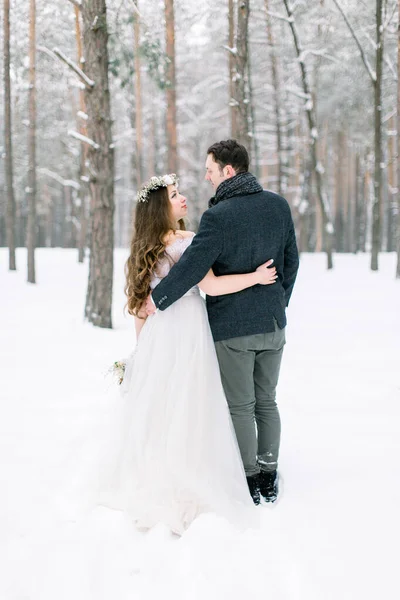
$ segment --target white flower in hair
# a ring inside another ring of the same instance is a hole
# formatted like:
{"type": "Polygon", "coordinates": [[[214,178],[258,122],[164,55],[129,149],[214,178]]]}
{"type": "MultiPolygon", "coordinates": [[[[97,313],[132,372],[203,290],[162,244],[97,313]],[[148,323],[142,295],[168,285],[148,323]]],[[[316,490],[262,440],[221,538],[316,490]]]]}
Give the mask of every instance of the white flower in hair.
{"type": "Polygon", "coordinates": [[[164,178],[163,178],[166,185],[174,185],[172,184],[176,183],[176,175],[174,174],[170,174],[172,175],[165,175],[164,178]]]}
{"type": "Polygon", "coordinates": [[[177,185],[179,180],[174,172],[173,174],[168,174],[158,177],[154,176],[150,179],[148,183],[144,185],[138,193],[136,198],[137,202],[146,202],[148,195],[150,192],[162,187],[166,187],[169,185],[177,185]]]}

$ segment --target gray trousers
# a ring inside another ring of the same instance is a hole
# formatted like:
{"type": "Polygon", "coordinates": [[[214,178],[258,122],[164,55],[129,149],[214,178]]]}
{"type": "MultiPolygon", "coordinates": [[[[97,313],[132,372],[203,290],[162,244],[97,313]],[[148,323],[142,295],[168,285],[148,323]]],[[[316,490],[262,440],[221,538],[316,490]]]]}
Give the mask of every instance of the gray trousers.
{"type": "Polygon", "coordinates": [[[275,323],[275,332],[239,337],[221,341],[215,343],[220,369],[222,382],[232,418],[245,470],[247,476],[252,476],[262,471],[271,471],[276,469],[278,460],[281,428],[280,417],[276,401],[276,389],[285,339],[285,329],[280,329],[275,323]]]}

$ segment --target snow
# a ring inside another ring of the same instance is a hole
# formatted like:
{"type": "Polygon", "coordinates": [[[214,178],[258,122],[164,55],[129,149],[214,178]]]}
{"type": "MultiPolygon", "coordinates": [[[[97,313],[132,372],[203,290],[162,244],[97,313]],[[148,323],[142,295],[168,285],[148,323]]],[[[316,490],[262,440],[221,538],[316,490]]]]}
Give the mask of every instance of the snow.
{"type": "Polygon", "coordinates": [[[330,222],[329,221],[326,225],[326,232],[333,236],[334,233],[334,227],[332,223],[330,222]]]}
{"type": "Polygon", "coordinates": [[[313,110],[313,103],[312,99],[308,99],[304,106],[304,107],[306,111],[310,111],[313,110]]]}
{"type": "Polygon", "coordinates": [[[304,215],[306,212],[309,206],[309,204],[307,200],[303,199],[300,203],[298,207],[298,210],[300,215],[304,215]]]}
{"type": "Polygon", "coordinates": [[[278,393],[283,429],[280,468],[284,490],[275,506],[260,506],[261,528],[242,532],[214,515],[202,515],[180,540],[170,535],[161,524],[148,534],[138,533],[120,513],[100,507],[75,520],[62,520],[53,509],[54,495],[85,461],[82,450],[98,423],[106,423],[110,384],[102,377],[113,361],[128,355],[135,340],[132,319],[123,317],[123,265],[127,251],[117,250],[113,318],[115,330],[98,330],[82,320],[88,264],[78,265],[76,250],[37,250],[37,285],[26,284],[26,251],[17,250],[18,272],[7,273],[7,251],[0,249],[1,310],[0,463],[0,558],[2,569],[0,592],[1,600],[127,600],[202,600],[260,598],[279,600],[387,600],[400,597],[397,569],[400,532],[398,460],[400,447],[400,391],[399,368],[400,332],[400,281],[395,281],[395,255],[380,255],[380,272],[369,271],[369,255],[334,255],[335,270],[326,271],[324,254],[302,255],[300,272],[288,312],[287,340],[278,393]]]}

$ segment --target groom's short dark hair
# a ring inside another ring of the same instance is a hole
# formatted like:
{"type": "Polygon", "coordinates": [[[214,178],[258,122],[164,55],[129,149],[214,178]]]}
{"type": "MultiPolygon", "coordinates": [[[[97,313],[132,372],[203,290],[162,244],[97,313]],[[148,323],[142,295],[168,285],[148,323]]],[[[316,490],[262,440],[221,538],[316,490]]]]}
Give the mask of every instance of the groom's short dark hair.
{"type": "Polygon", "coordinates": [[[249,168],[249,156],[245,147],[234,139],[228,139],[215,143],[208,148],[207,154],[212,154],[215,160],[219,165],[220,169],[224,168],[225,166],[230,165],[235,169],[236,173],[247,172],[249,168]]]}

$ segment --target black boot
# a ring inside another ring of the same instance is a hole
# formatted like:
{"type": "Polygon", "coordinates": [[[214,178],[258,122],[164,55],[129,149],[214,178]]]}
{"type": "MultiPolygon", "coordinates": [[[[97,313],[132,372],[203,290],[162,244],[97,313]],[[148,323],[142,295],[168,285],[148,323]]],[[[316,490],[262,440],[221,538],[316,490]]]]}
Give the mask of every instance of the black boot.
{"type": "Polygon", "coordinates": [[[257,474],[255,475],[246,477],[249,489],[249,491],[255,505],[259,505],[260,503],[260,492],[259,475],[257,474]]]}
{"type": "Polygon", "coordinates": [[[260,491],[262,496],[266,502],[275,502],[277,498],[278,494],[278,475],[276,470],[272,471],[261,471],[259,479],[260,491]]]}

